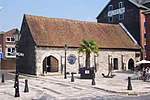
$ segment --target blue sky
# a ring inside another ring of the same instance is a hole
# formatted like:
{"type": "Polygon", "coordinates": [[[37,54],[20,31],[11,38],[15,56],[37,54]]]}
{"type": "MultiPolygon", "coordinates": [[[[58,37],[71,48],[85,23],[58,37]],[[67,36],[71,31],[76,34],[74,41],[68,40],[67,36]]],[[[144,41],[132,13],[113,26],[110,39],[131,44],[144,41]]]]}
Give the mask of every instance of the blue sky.
{"type": "Polygon", "coordinates": [[[0,6],[4,8],[0,11],[0,31],[8,31],[14,28],[16,28],[20,29],[24,13],[25,14],[29,14],[33,15],[50,17],[55,18],[62,18],[78,20],[89,21],[96,21],[95,19],[97,16],[106,5],[109,1],[110,0],[0,0],[0,6]]]}

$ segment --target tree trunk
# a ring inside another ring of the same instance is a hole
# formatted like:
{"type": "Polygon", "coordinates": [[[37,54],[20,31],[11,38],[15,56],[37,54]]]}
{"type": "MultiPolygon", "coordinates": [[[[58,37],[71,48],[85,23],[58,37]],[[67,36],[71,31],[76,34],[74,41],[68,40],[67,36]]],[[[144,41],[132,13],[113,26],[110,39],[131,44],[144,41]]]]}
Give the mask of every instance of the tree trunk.
{"type": "Polygon", "coordinates": [[[90,66],[90,52],[87,52],[86,55],[86,61],[85,64],[86,62],[86,67],[89,68],[90,66]]]}

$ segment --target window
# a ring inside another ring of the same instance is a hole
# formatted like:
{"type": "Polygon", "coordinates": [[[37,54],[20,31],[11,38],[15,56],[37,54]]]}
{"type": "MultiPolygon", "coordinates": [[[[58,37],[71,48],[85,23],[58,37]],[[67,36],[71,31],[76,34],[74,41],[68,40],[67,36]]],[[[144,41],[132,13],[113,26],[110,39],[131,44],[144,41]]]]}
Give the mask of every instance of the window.
{"type": "MultiPolygon", "coordinates": [[[[120,13],[119,16],[119,20],[123,20],[124,18],[124,13],[120,13]]],[[[118,6],[119,8],[119,9],[124,7],[123,2],[119,2],[118,6]]]]}
{"type": "Polygon", "coordinates": [[[144,28],[146,28],[146,22],[144,22],[144,28]]]}
{"type": "Polygon", "coordinates": [[[12,46],[7,46],[6,49],[6,58],[15,58],[16,57],[14,53],[16,52],[16,49],[14,45],[14,47],[12,46]]]}
{"type": "Polygon", "coordinates": [[[108,8],[108,22],[112,22],[113,20],[112,9],[113,11],[113,5],[109,5],[108,8]]]}
{"type": "Polygon", "coordinates": [[[119,20],[123,20],[124,18],[124,14],[119,14],[119,20]]]}
{"type": "Polygon", "coordinates": [[[147,50],[147,46],[148,45],[144,44],[144,49],[147,50]]]}
{"type": "Polygon", "coordinates": [[[6,37],[6,42],[15,42],[14,38],[12,37],[6,37]]]}
{"type": "Polygon", "coordinates": [[[112,11],[113,9],[113,5],[109,5],[108,10],[108,11],[112,11]]]}
{"type": "Polygon", "coordinates": [[[145,32],[144,34],[144,38],[146,39],[147,38],[147,34],[145,32]]]}
{"type": "Polygon", "coordinates": [[[108,18],[108,22],[112,22],[113,20],[113,16],[109,17],[108,18]]]}
{"type": "Polygon", "coordinates": [[[123,7],[123,2],[119,2],[118,7],[121,8],[123,7]]]}

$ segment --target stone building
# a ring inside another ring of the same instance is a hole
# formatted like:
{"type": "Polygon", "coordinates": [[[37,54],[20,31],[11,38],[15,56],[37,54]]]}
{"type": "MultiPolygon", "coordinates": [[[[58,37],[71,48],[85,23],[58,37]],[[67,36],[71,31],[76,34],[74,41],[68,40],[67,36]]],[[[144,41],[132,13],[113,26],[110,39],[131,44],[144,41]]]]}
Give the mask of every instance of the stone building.
{"type": "Polygon", "coordinates": [[[21,32],[21,37],[19,43],[17,44],[19,47],[18,51],[24,53],[24,57],[19,58],[17,62],[18,67],[20,72],[38,75],[55,72],[59,73],[63,73],[64,69],[64,59],[65,53],[64,49],[65,43],[68,48],[66,52],[67,57],[67,63],[66,61],[67,68],[67,72],[78,72],[79,67],[85,67],[85,54],[78,54],[78,48],[82,42],[83,39],[91,39],[97,42],[100,50],[98,57],[93,54],[91,56],[91,67],[96,65],[97,69],[99,73],[108,71],[108,66],[112,65],[114,70],[129,70],[134,67],[136,62],[139,61],[140,51],[140,47],[123,25],[124,24],[108,24],[92,22],[87,22],[83,21],[73,20],[58,18],[50,18],[25,14],[23,19],[20,34],[21,32]],[[73,63],[72,61],[73,58],[73,63]]]}
{"type": "MultiPolygon", "coordinates": [[[[110,23],[114,24],[123,23],[123,24],[131,34],[138,43],[143,49],[144,50],[142,55],[145,55],[144,52],[146,49],[146,31],[145,29],[146,25],[145,20],[145,16],[141,13],[144,11],[149,9],[150,7],[150,0],[110,0],[103,10],[100,13],[97,17],[97,22],[104,23],[110,23]]],[[[147,58],[145,57],[140,57],[143,58],[147,58]]]]}

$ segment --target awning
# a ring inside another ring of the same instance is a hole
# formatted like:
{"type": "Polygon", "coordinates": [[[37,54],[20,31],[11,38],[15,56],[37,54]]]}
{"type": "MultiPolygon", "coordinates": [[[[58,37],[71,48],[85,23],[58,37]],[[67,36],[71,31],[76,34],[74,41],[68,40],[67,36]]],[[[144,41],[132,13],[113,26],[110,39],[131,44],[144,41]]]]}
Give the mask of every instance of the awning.
{"type": "Polygon", "coordinates": [[[137,61],[136,65],[145,64],[150,64],[150,61],[144,60],[142,60],[138,62],[137,61]]]}

